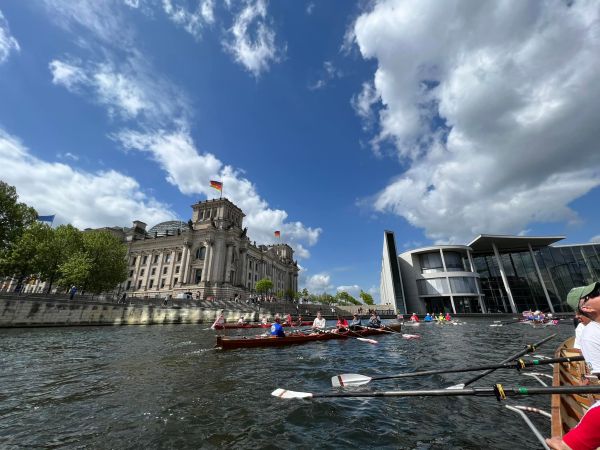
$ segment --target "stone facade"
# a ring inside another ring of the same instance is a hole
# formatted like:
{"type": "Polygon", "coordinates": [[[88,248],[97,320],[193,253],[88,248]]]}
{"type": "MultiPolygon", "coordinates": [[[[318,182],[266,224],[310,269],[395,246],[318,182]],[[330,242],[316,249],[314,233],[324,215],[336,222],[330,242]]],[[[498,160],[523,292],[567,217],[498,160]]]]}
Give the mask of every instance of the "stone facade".
{"type": "Polygon", "coordinates": [[[273,282],[273,292],[296,292],[299,268],[293,258],[293,250],[288,244],[281,244],[268,246],[252,244],[243,225],[244,213],[230,201],[224,198],[205,201],[192,205],[192,218],[186,227],[176,227],[171,230],[159,224],[147,232],[144,223],[136,221],[131,229],[124,232],[128,248],[128,277],[121,287],[129,296],[140,297],[146,296],[150,297],[171,295],[175,297],[191,293],[196,298],[208,298],[231,299],[237,294],[243,299],[253,293],[258,279],[267,278],[273,282]],[[161,229],[160,233],[151,231],[161,229]]]}

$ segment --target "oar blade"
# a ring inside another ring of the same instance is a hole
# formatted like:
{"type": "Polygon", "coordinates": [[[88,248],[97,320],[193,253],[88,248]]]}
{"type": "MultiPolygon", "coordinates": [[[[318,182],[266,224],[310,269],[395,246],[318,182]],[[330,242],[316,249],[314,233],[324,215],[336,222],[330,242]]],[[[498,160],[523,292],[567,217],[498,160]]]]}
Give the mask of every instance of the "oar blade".
{"type": "Polygon", "coordinates": [[[273,396],[284,399],[301,398],[309,398],[314,397],[312,393],[292,391],[279,388],[274,390],[271,394],[273,396]]]}
{"type": "Polygon", "coordinates": [[[420,335],[412,334],[402,334],[402,337],[405,339],[420,339],[421,337],[420,335]]]}
{"type": "Polygon", "coordinates": [[[446,390],[461,390],[465,388],[465,384],[461,384],[463,383],[447,387],[446,390]]]}
{"type": "Polygon", "coordinates": [[[363,338],[361,337],[357,337],[356,339],[361,341],[373,344],[378,344],[378,341],[373,339],[363,338]]]}
{"type": "Polygon", "coordinates": [[[333,387],[338,387],[355,386],[362,385],[366,384],[370,382],[372,378],[370,377],[359,374],[341,374],[331,378],[331,382],[333,387]]]}

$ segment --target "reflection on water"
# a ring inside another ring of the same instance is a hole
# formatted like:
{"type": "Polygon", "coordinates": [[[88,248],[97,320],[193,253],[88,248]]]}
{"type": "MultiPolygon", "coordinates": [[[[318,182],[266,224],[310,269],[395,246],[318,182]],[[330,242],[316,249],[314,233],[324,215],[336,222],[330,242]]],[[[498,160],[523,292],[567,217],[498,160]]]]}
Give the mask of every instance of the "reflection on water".
{"type": "MultiPolygon", "coordinates": [[[[237,350],[225,352],[213,349],[214,333],[200,325],[56,328],[0,330],[0,437],[3,447],[118,448],[346,448],[350,447],[415,449],[478,448],[541,448],[522,421],[493,398],[449,398],[341,399],[285,401],[269,396],[276,387],[315,392],[331,391],[330,377],[339,373],[385,374],[496,362],[555,331],[560,334],[537,351],[549,356],[555,347],[574,330],[567,324],[540,330],[522,325],[489,328],[490,321],[470,318],[465,326],[424,325],[406,332],[420,334],[422,339],[409,341],[390,335],[377,337],[378,346],[356,340],[319,342],[285,348],[237,350]]],[[[467,379],[473,374],[453,374],[374,382],[354,389],[366,390],[443,388],[467,379]]],[[[534,385],[536,381],[512,371],[501,371],[480,380],[477,386],[490,386],[494,383],[534,385]]],[[[550,397],[518,398],[510,402],[549,409],[550,397]]],[[[533,417],[544,434],[550,433],[548,419],[533,417]]]]}

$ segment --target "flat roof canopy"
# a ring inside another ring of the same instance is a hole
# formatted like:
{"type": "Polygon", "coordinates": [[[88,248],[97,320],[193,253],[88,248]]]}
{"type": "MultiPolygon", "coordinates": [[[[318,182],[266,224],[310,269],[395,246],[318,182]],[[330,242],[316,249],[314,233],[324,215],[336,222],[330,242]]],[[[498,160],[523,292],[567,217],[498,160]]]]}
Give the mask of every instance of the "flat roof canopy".
{"type": "Polygon", "coordinates": [[[514,252],[528,250],[529,243],[533,249],[548,246],[565,238],[564,236],[546,236],[542,237],[524,236],[498,235],[480,235],[467,245],[472,248],[473,253],[493,253],[492,243],[496,244],[499,252],[514,252]]]}

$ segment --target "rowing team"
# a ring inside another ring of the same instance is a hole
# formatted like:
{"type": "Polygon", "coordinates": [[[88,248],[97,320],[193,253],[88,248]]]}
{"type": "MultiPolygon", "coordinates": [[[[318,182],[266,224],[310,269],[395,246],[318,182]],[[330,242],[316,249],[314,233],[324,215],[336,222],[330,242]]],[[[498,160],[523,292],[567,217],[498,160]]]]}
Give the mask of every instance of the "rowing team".
{"type": "MultiPolygon", "coordinates": [[[[342,316],[339,316],[336,324],[336,328],[333,333],[358,330],[364,328],[362,321],[358,314],[354,312],[352,321],[350,322],[342,316]]],[[[285,332],[282,327],[280,318],[277,314],[275,317],[275,323],[272,324],[270,331],[270,336],[281,337],[285,337],[285,332]]],[[[311,327],[314,332],[323,332],[326,328],[326,320],[319,311],[311,327]]],[[[369,328],[381,328],[382,324],[380,318],[374,311],[365,326],[369,328]]]]}
{"type": "MultiPolygon", "coordinates": [[[[431,314],[427,313],[426,314],[423,321],[427,322],[431,322],[435,320],[439,321],[437,322],[451,321],[452,319],[449,313],[446,313],[444,316],[441,312],[437,318],[434,313],[431,314]]],[[[409,320],[412,322],[419,322],[419,318],[416,313],[413,313],[409,320]]]]}

